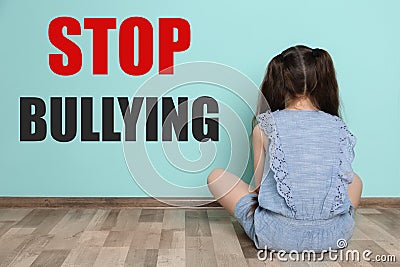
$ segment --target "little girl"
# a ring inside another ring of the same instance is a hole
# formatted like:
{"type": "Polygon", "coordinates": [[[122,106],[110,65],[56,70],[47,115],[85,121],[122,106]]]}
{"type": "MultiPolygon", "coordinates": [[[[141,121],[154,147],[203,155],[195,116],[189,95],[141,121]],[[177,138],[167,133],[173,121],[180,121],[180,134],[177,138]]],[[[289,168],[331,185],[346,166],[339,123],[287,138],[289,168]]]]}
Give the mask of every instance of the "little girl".
{"type": "MultiPolygon", "coordinates": [[[[339,105],[338,86],[332,60],[328,52],[322,49],[314,49],[304,46],[296,46],[288,49],[273,58],[269,64],[261,88],[261,98],[265,98],[271,110],[257,115],[258,124],[253,128],[254,176],[256,188],[252,189],[238,177],[222,169],[215,169],[208,177],[209,188],[217,200],[240,222],[246,233],[254,242],[257,248],[291,251],[313,250],[318,253],[324,250],[341,248],[351,238],[355,224],[354,213],[360,202],[362,187],[361,179],[353,171],[351,166],[354,156],[354,147],[356,139],[339,116],[339,105]]],[[[262,109],[260,102],[258,110],[262,109]]]]}

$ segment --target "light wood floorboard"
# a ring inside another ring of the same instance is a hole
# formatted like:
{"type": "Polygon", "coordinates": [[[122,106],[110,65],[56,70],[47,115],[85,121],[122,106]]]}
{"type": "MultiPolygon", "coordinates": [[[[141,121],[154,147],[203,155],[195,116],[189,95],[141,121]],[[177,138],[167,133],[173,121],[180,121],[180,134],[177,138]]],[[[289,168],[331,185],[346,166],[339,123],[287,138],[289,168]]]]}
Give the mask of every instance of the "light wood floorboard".
{"type": "Polygon", "coordinates": [[[325,266],[400,266],[400,208],[361,208],[355,213],[356,226],[352,238],[344,252],[349,250],[372,251],[372,257],[379,255],[395,255],[396,263],[387,263],[360,260],[359,262],[331,260],[326,254],[323,261],[280,261],[276,255],[263,261],[257,258],[258,251],[251,240],[246,235],[238,221],[221,208],[196,209],[142,208],[115,208],[0,208],[0,267],[7,266],[167,266],[306,266],[314,267],[325,266]]]}

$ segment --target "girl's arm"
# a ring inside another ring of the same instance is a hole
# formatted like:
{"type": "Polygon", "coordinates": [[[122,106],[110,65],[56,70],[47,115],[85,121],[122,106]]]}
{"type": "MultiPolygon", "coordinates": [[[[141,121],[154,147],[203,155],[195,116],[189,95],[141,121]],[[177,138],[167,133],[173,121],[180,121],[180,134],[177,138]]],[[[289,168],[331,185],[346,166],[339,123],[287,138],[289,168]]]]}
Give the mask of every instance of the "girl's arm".
{"type": "Polygon", "coordinates": [[[268,139],[262,131],[259,126],[260,125],[256,125],[253,130],[252,137],[253,150],[254,160],[254,176],[253,178],[255,182],[255,190],[258,194],[262,178],[264,169],[265,155],[265,148],[267,148],[268,143],[268,139]]]}
{"type": "Polygon", "coordinates": [[[360,199],[361,201],[362,188],[363,186],[361,178],[355,173],[354,172],[354,177],[352,183],[351,182],[348,186],[348,193],[351,203],[352,203],[355,210],[359,207],[360,199]]]}

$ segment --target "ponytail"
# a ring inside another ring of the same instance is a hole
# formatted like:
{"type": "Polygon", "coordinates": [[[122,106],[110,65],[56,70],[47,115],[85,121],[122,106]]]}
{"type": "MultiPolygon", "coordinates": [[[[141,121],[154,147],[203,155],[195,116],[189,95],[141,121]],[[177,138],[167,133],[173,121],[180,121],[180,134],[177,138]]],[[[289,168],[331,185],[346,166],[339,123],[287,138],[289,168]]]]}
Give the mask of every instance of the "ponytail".
{"type": "MultiPolygon", "coordinates": [[[[268,66],[267,71],[261,86],[261,90],[262,94],[260,97],[266,100],[272,112],[273,111],[285,108],[286,92],[285,87],[285,82],[283,70],[284,66],[284,57],[281,53],[280,55],[274,57],[271,61],[268,66]]],[[[266,110],[258,110],[259,114],[266,110]]],[[[264,109],[261,106],[260,109],[264,109]]]]}
{"type": "Polygon", "coordinates": [[[339,116],[339,98],[338,85],[335,71],[334,67],[333,62],[328,52],[322,49],[313,49],[312,55],[315,59],[316,87],[310,93],[311,100],[316,107],[323,111],[332,115],[339,116]]]}
{"type": "Polygon", "coordinates": [[[309,97],[314,106],[320,110],[335,116],[339,116],[339,103],[338,86],[333,62],[328,52],[320,48],[312,49],[304,45],[299,45],[287,49],[272,59],[268,65],[267,70],[260,89],[261,92],[257,109],[258,114],[266,111],[269,104],[271,112],[284,109],[287,102],[294,99],[299,96],[305,96],[309,97]]]}
{"type": "MultiPolygon", "coordinates": [[[[267,70],[261,85],[259,98],[258,99],[256,114],[260,114],[265,112],[268,110],[274,111],[285,108],[285,102],[286,96],[285,83],[283,71],[284,65],[284,58],[282,54],[279,54],[272,59],[268,65],[267,70]]],[[[254,116],[252,120],[252,128],[254,128],[257,123],[256,116],[254,116]]]]}

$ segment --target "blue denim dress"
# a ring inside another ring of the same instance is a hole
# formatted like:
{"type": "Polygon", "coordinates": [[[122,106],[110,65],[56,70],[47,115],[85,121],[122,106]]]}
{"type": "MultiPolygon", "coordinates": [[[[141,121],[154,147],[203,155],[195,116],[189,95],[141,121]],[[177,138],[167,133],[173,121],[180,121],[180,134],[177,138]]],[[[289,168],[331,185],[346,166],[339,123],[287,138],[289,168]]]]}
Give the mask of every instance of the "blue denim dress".
{"type": "Polygon", "coordinates": [[[294,250],[298,251],[311,250],[318,252],[325,250],[343,248],[351,238],[355,224],[354,219],[354,210],[347,193],[348,184],[352,182],[354,174],[351,165],[354,158],[354,147],[357,140],[340,118],[321,111],[303,110],[279,110],[272,113],[268,111],[257,116],[260,128],[268,137],[268,146],[262,179],[259,194],[249,194],[241,198],[235,206],[235,216],[241,224],[247,234],[254,242],[257,248],[289,251],[294,250]],[[250,209],[252,205],[256,206],[255,210],[250,209]]]}

